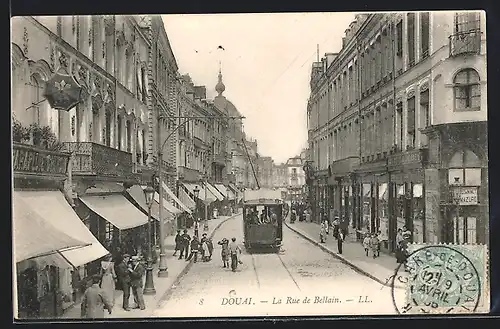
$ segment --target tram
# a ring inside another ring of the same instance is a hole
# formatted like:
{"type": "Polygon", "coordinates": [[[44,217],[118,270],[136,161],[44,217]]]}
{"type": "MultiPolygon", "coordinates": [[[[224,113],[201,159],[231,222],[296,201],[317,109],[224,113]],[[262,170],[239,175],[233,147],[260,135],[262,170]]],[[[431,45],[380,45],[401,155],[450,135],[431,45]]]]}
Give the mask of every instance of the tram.
{"type": "Polygon", "coordinates": [[[282,225],[283,219],[283,201],[281,198],[281,192],[276,190],[259,188],[258,190],[245,190],[243,204],[243,217],[244,243],[246,250],[265,249],[271,249],[276,252],[280,249],[283,239],[283,229],[282,225]]]}

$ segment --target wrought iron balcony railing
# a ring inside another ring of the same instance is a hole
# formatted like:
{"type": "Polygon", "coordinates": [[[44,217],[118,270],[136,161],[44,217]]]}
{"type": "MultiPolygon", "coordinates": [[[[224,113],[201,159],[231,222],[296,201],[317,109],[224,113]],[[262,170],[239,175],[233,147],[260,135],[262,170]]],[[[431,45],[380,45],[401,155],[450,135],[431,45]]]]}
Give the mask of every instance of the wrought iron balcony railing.
{"type": "Polygon", "coordinates": [[[47,150],[32,146],[14,142],[12,151],[13,153],[13,172],[15,176],[20,175],[28,175],[32,176],[36,175],[65,178],[67,173],[67,168],[70,156],[69,153],[65,153],[47,150]]]}
{"type": "Polygon", "coordinates": [[[132,154],[130,153],[92,142],[64,142],[64,151],[74,153],[72,170],[73,174],[80,175],[104,176],[109,177],[130,177],[133,173],[132,154]]]}
{"type": "Polygon", "coordinates": [[[478,30],[472,30],[470,31],[457,33],[449,36],[449,45],[450,57],[456,56],[464,54],[479,54],[481,49],[481,32],[478,30]]]}

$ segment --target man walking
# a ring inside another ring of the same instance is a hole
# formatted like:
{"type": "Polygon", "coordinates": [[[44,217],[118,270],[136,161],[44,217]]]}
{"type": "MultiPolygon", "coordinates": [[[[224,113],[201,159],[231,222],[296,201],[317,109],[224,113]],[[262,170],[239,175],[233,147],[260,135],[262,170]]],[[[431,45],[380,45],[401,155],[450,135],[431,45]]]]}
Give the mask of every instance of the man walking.
{"type": "Polygon", "coordinates": [[[235,272],[238,264],[238,263],[242,262],[238,259],[238,255],[241,254],[241,249],[236,242],[236,238],[234,236],[231,240],[231,242],[229,245],[229,250],[231,257],[231,268],[233,272],[235,272]]]}
{"type": "Polygon", "coordinates": [[[130,283],[136,304],[135,308],[140,308],[141,310],[145,310],[145,304],[143,296],[143,277],[145,273],[144,266],[140,262],[139,256],[133,256],[131,260],[132,264],[129,268],[129,271],[131,279],[130,283]]]}
{"type": "Polygon", "coordinates": [[[84,318],[96,319],[97,318],[104,318],[104,309],[107,309],[110,315],[112,312],[112,306],[111,302],[106,295],[99,285],[101,279],[100,275],[93,275],[92,278],[92,285],[84,293],[81,305],[81,316],[84,318]]]}
{"type": "Polygon", "coordinates": [[[200,244],[197,236],[193,236],[190,247],[191,248],[191,252],[188,258],[186,258],[186,261],[190,261],[194,256],[194,262],[196,263],[198,258],[198,254],[200,246],[200,244]]]}
{"type": "Polygon", "coordinates": [[[177,230],[177,233],[175,237],[175,249],[173,255],[174,256],[176,256],[177,251],[182,250],[182,238],[181,231],[179,230],[177,230]]]}
{"type": "Polygon", "coordinates": [[[123,302],[122,306],[125,311],[130,311],[129,305],[130,289],[130,284],[131,280],[129,270],[130,254],[123,254],[122,261],[118,264],[117,269],[117,276],[122,288],[123,292],[123,302]]]}

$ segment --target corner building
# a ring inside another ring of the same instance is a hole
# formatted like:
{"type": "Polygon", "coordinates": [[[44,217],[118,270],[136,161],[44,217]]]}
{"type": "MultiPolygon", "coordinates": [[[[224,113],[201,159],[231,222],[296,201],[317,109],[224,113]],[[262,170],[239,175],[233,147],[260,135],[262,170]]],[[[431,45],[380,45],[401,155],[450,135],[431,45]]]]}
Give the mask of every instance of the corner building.
{"type": "Polygon", "coordinates": [[[413,241],[421,243],[488,243],[487,140],[487,105],[485,15],[481,12],[403,12],[397,13],[360,14],[348,27],[339,53],[328,53],[318,62],[313,63],[310,83],[311,93],[307,108],[309,153],[308,190],[315,220],[337,213],[349,223],[350,233],[361,239],[364,232],[381,232],[384,250],[394,251],[396,230],[406,225],[412,232],[413,241]]]}

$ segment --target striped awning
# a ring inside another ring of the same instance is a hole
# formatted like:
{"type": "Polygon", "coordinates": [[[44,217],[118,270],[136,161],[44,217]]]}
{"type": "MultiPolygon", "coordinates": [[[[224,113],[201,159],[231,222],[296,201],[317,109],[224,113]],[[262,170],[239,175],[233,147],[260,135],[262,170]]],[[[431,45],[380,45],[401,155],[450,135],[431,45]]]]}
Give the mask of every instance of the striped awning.
{"type": "Polygon", "coordinates": [[[213,202],[217,200],[217,198],[209,192],[207,187],[207,193],[205,193],[205,186],[199,184],[183,183],[183,185],[191,195],[195,196],[194,190],[197,188],[199,190],[198,199],[203,202],[208,204],[213,202]]]}
{"type": "MultiPolygon", "coordinates": [[[[144,193],[145,186],[135,185],[126,190],[127,192],[142,210],[146,215],[148,211],[148,207],[144,193]]],[[[157,220],[160,218],[159,198],[158,194],[155,192],[154,200],[151,206],[151,217],[157,220]]],[[[167,207],[168,201],[165,200],[163,204],[164,208],[162,212],[162,216],[164,220],[172,220],[174,213],[167,207]]],[[[170,206],[172,208],[176,208],[171,205],[170,206]]]]}
{"type": "Polygon", "coordinates": [[[207,182],[205,182],[204,185],[206,185],[207,189],[207,191],[213,195],[218,201],[222,201],[224,200],[224,196],[211,184],[207,182]]]}
{"type": "Polygon", "coordinates": [[[165,183],[166,182],[162,182],[162,186],[164,190],[171,199],[174,200],[180,209],[189,213],[190,214],[192,213],[191,209],[181,201],[165,183]]]}

